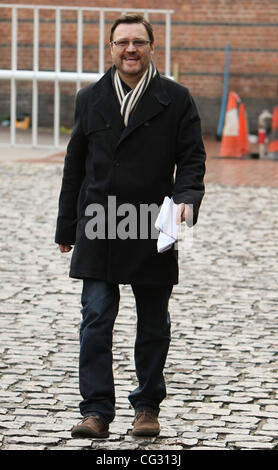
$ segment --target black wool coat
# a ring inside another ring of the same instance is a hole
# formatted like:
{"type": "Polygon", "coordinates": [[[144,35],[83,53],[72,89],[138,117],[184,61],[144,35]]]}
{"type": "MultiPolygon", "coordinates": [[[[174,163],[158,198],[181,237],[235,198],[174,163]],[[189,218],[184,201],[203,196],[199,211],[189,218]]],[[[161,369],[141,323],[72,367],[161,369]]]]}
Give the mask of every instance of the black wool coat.
{"type": "MultiPolygon", "coordinates": [[[[112,85],[111,69],[95,84],[91,84],[79,91],[76,98],[75,123],[66,154],[59,203],[55,242],[59,244],[75,245],[71,258],[70,277],[82,279],[91,278],[106,280],[111,283],[161,285],[178,283],[178,253],[174,247],[162,253],[157,253],[157,239],[150,238],[150,234],[138,238],[134,236],[134,228],[140,235],[140,219],[135,227],[126,226],[127,236],[125,240],[112,229],[113,234],[108,237],[107,215],[109,196],[117,210],[121,204],[131,203],[139,212],[140,204],[161,206],[165,196],[173,196],[174,202],[192,204],[194,211],[193,225],[197,222],[199,208],[204,194],[205,152],[201,134],[200,118],[194,102],[187,88],[157,73],[147,90],[132,113],[126,128],[120,113],[120,107],[112,85]],[[102,231],[96,224],[94,229],[98,231],[98,239],[90,235],[90,221],[96,221],[93,203],[105,209],[105,218],[102,231]]],[[[123,216],[129,216],[122,211],[128,206],[123,206],[116,218],[117,223],[124,220],[123,216]]]]}

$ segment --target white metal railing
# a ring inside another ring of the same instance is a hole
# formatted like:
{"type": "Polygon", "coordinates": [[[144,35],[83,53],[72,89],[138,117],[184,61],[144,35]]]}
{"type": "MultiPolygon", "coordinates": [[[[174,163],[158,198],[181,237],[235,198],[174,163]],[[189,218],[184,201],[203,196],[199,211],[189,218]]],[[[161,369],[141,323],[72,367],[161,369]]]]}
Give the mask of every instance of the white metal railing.
{"type": "Polygon", "coordinates": [[[125,13],[128,12],[139,12],[149,19],[149,14],[161,14],[165,15],[165,75],[170,77],[171,28],[171,16],[173,10],[123,8],[72,7],[62,6],[1,4],[0,8],[11,8],[11,69],[0,69],[0,80],[10,80],[11,97],[10,100],[10,145],[16,146],[16,123],[17,95],[16,80],[32,81],[32,147],[41,147],[38,143],[38,82],[44,81],[54,83],[54,111],[53,144],[51,147],[60,148],[60,82],[67,82],[76,83],[77,91],[81,86],[81,82],[94,82],[101,78],[104,73],[105,65],[105,14],[113,12],[125,13]],[[69,72],[61,71],[61,11],[77,11],[77,49],[76,72],[69,72]],[[51,71],[44,71],[39,69],[39,30],[40,20],[39,16],[40,10],[55,10],[55,70],[51,71]],[[98,12],[99,16],[98,61],[98,73],[84,73],[82,69],[83,59],[83,14],[85,11],[98,12]],[[17,53],[18,43],[17,39],[18,31],[18,9],[28,9],[33,10],[33,70],[18,70],[17,63],[17,53]]]}

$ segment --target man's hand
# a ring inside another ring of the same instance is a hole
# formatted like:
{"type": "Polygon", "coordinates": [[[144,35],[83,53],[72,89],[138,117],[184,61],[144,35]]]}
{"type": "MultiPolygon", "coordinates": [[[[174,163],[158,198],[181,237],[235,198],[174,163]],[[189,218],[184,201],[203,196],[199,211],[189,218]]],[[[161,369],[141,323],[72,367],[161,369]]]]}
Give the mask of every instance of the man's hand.
{"type": "Polygon", "coordinates": [[[65,253],[71,251],[72,247],[71,245],[65,245],[59,244],[59,248],[61,252],[61,253],[65,253]]]}
{"type": "Polygon", "coordinates": [[[190,223],[190,225],[192,225],[193,217],[193,211],[191,205],[186,204],[184,203],[180,203],[178,206],[176,217],[176,223],[179,224],[185,221],[190,223]]]}

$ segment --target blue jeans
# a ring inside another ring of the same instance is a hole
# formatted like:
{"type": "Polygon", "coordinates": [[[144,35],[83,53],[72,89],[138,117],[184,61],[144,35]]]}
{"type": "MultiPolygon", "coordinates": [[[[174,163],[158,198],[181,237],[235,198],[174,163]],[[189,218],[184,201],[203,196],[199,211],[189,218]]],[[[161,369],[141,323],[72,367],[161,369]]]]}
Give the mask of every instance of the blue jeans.
{"type": "MultiPolygon", "coordinates": [[[[80,327],[80,343],[79,376],[80,393],[83,399],[80,403],[80,411],[83,416],[98,414],[107,422],[111,422],[115,416],[115,396],[112,366],[112,348],[113,328],[118,312],[120,296],[118,285],[112,285],[104,281],[84,279],[81,299],[82,307],[82,321],[80,327]]],[[[170,318],[168,310],[169,299],[172,291],[172,285],[166,286],[153,286],[131,285],[136,300],[137,320],[137,331],[134,351],[136,372],[138,380],[138,387],[128,395],[129,400],[136,412],[144,410],[152,411],[158,415],[159,411],[159,405],[166,395],[166,388],[163,375],[163,371],[170,343],[170,318]]]]}

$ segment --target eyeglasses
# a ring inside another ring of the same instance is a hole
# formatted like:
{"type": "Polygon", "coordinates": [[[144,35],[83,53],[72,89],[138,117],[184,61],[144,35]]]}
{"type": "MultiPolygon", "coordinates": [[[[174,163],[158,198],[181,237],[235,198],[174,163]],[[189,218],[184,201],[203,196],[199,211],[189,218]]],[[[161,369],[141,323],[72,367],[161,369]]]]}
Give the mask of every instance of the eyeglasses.
{"type": "Polygon", "coordinates": [[[128,48],[130,43],[137,49],[144,48],[146,45],[151,43],[151,41],[147,40],[137,40],[131,41],[125,40],[122,40],[118,41],[111,41],[111,43],[120,49],[124,49],[128,48]]]}

